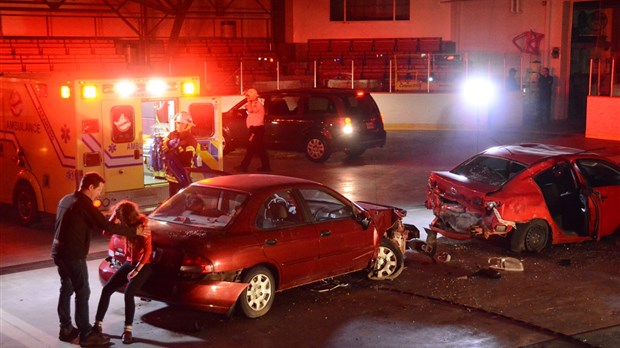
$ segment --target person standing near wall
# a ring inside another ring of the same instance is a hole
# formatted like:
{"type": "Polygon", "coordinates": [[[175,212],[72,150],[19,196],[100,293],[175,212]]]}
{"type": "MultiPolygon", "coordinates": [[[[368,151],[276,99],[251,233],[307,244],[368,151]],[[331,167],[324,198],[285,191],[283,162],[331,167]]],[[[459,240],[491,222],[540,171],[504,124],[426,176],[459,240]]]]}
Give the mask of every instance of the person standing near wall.
{"type": "Polygon", "coordinates": [[[551,76],[547,67],[542,67],[538,77],[537,83],[538,91],[538,120],[543,124],[549,123],[551,118],[551,103],[552,93],[553,77],[551,76]]]}
{"type": "Polygon", "coordinates": [[[246,108],[248,113],[246,120],[246,126],[249,130],[249,140],[246,153],[240,165],[235,167],[235,170],[247,173],[250,162],[254,156],[258,156],[261,160],[261,167],[257,168],[258,171],[265,172],[270,172],[270,165],[268,155],[265,147],[264,140],[265,129],[264,122],[265,111],[263,105],[258,99],[258,91],[252,88],[246,91],[247,104],[246,108]]]}
{"type": "Polygon", "coordinates": [[[506,84],[505,85],[506,91],[510,92],[519,91],[520,87],[520,84],[518,80],[517,73],[517,69],[513,68],[509,69],[509,74],[506,80],[506,84]]]}

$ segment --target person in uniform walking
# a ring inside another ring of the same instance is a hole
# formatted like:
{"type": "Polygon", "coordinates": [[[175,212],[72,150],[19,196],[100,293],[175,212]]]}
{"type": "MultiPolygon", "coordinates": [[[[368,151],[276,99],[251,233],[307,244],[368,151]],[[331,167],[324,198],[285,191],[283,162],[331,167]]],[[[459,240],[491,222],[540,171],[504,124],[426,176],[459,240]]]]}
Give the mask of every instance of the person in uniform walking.
{"type": "Polygon", "coordinates": [[[250,88],[246,93],[247,103],[246,107],[248,114],[246,121],[246,126],[249,131],[249,139],[246,153],[240,165],[235,167],[235,170],[243,172],[247,172],[250,164],[254,156],[258,156],[261,161],[261,166],[256,169],[259,171],[264,172],[268,172],[271,170],[268,156],[265,146],[264,139],[265,130],[264,121],[265,112],[263,104],[258,100],[259,95],[256,89],[250,88]]]}

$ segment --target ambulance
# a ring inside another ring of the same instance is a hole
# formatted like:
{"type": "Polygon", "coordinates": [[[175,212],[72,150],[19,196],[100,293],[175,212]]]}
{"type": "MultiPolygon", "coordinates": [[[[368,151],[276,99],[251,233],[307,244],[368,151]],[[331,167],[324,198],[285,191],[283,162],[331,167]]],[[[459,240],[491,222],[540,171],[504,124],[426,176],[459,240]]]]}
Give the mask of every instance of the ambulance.
{"type": "Polygon", "coordinates": [[[100,173],[105,179],[104,192],[98,202],[101,210],[106,210],[122,199],[132,200],[147,212],[168,198],[168,189],[164,174],[164,160],[158,145],[170,130],[172,117],[181,110],[189,112],[196,126],[193,130],[198,145],[192,177],[196,180],[223,171],[223,148],[221,102],[219,98],[199,96],[200,82],[196,76],[139,78],[73,78],[65,74],[48,73],[42,74],[0,75],[0,99],[2,110],[0,126],[0,203],[14,206],[21,224],[28,225],[37,220],[44,213],[55,214],[58,201],[65,195],[76,190],[83,173],[93,171],[100,173]]]}

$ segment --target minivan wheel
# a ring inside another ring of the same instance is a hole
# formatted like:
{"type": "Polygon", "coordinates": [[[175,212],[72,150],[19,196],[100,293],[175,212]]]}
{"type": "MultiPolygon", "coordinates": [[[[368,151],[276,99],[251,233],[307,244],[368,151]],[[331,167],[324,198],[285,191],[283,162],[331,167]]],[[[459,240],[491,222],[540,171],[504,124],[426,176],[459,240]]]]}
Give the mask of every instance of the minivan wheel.
{"type": "Polygon", "coordinates": [[[223,133],[223,141],[222,145],[223,149],[223,155],[227,155],[228,154],[235,150],[236,149],[232,146],[232,142],[230,140],[230,135],[226,133],[223,133]]]}
{"type": "Polygon", "coordinates": [[[324,137],[320,136],[312,136],[307,140],[306,145],[306,155],[309,160],[315,162],[319,163],[324,162],[330,157],[331,151],[327,142],[324,137]]]}

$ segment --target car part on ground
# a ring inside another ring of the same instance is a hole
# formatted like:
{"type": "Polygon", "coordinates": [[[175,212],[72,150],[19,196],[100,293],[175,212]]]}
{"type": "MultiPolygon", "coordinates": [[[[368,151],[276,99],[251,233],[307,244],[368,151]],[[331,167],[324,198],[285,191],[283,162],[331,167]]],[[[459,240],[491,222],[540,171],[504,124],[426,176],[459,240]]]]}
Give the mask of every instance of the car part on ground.
{"type": "Polygon", "coordinates": [[[489,267],[493,269],[507,271],[515,272],[519,272],[524,271],[523,263],[518,259],[511,257],[492,257],[488,259],[489,267]]]}

